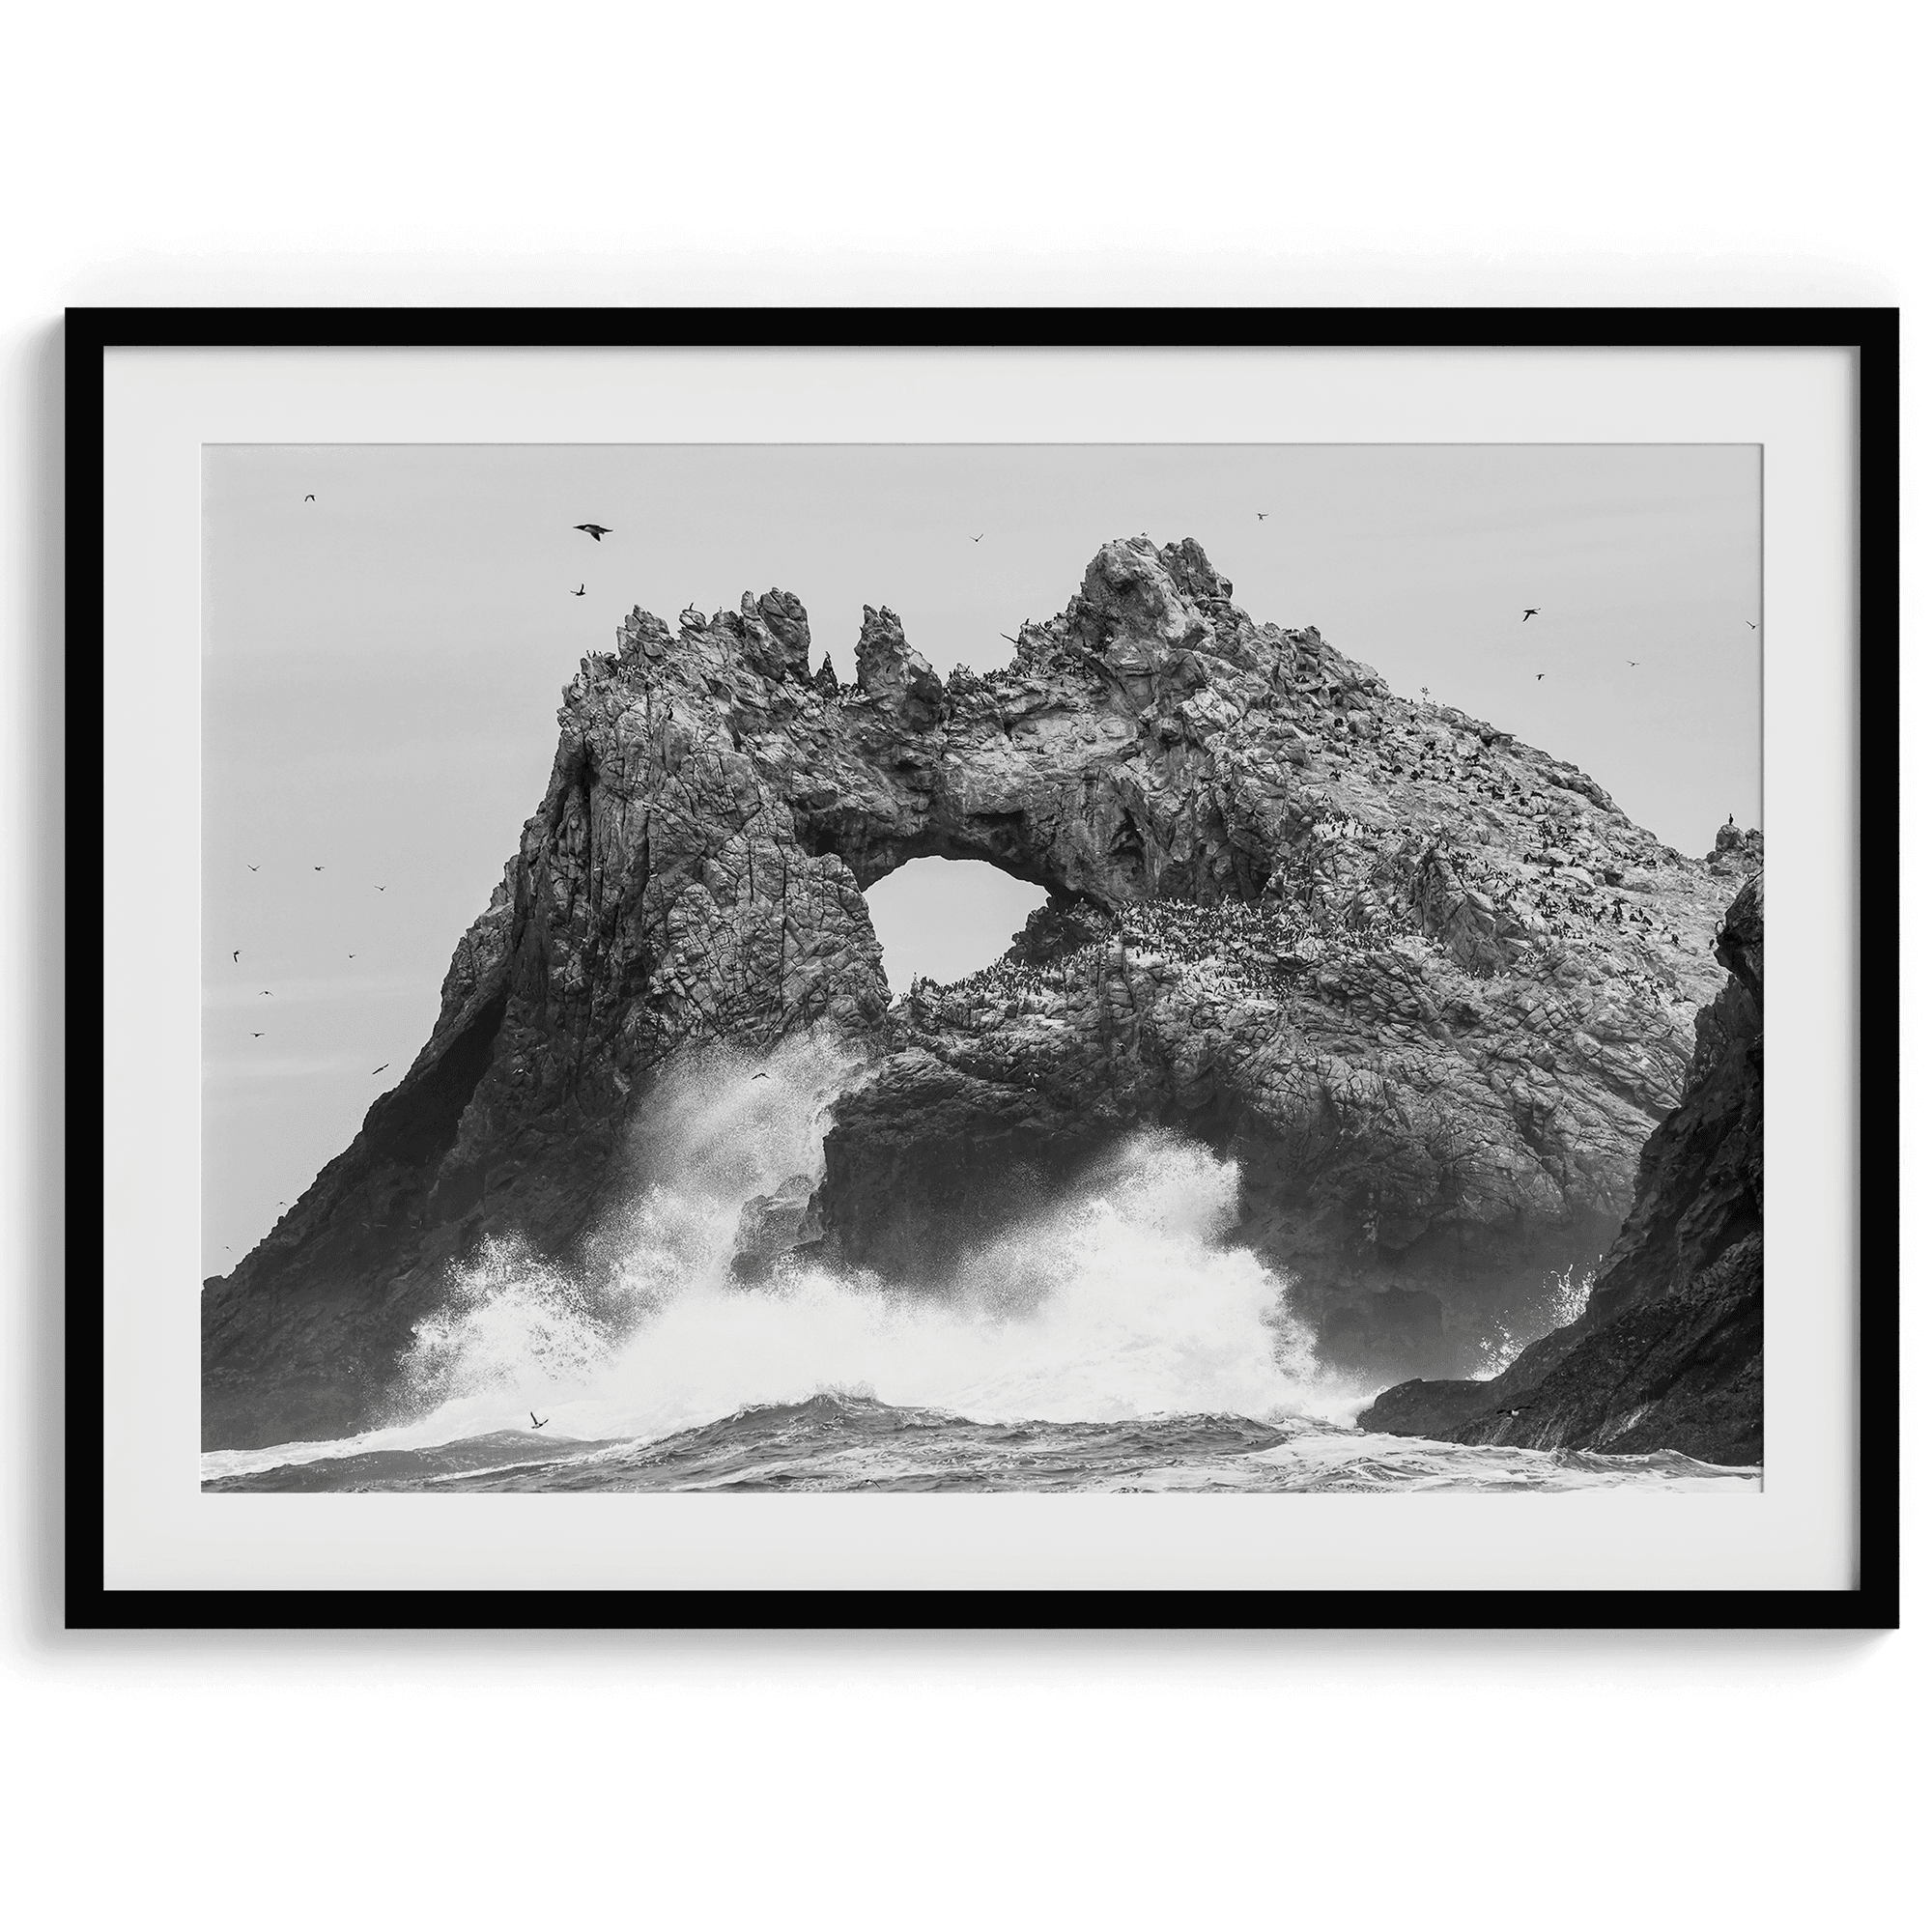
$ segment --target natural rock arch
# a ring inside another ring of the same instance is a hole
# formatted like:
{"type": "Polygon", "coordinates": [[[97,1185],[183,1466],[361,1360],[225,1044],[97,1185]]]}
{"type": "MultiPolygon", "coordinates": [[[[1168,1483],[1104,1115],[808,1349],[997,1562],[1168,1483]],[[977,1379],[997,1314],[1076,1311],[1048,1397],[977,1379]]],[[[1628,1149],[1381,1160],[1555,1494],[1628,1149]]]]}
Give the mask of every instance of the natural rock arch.
{"type": "Polygon", "coordinates": [[[895,997],[904,997],[917,982],[951,983],[983,971],[1005,957],[1034,915],[1051,902],[1046,892],[980,860],[957,861],[935,857],[910,861],[866,889],[868,917],[882,950],[882,969],[895,997]]]}
{"type": "Polygon", "coordinates": [[[567,1253],[605,1211],[610,1160],[668,1058],[717,1040],[753,1048],[820,1024],[862,1041],[874,1065],[829,1137],[824,1207],[834,1250],[915,1274],[1002,1198],[1007,1166],[1064,1175],[1107,1135],[1151,1121],[1200,1133],[1241,1156],[1251,1177],[1247,1236],[1299,1277],[1308,1311],[1344,1352],[1432,1348],[1444,1306],[1478,1278],[1520,1284],[1606,1242],[1627,1201],[1637,1148],[1678,1095],[1694,1013],[1720,977],[1695,942],[1727,899],[1726,880],[1662,848],[1582,774],[1447,706],[1410,705],[1310,631],[1252,623],[1196,543],[1105,545],[1063,614],[1023,626],[1009,668],[938,679],[889,610],[865,611],[854,688],[810,668],[810,626],[799,599],[777,589],[672,629],[639,610],[566,689],[551,782],[488,906],[455,949],[435,1031],[405,1078],[259,1248],[204,1295],[205,1434],[218,1443],[340,1432],[378,1408],[412,1323],[439,1299],[449,1264],[488,1232],[567,1253]],[[937,1002],[891,1008],[862,890],[912,858],[983,859],[1053,895],[1023,945],[1024,999],[969,980],[937,1002]],[[963,1162],[980,1176],[976,1199],[948,1197],[963,1162]]]}

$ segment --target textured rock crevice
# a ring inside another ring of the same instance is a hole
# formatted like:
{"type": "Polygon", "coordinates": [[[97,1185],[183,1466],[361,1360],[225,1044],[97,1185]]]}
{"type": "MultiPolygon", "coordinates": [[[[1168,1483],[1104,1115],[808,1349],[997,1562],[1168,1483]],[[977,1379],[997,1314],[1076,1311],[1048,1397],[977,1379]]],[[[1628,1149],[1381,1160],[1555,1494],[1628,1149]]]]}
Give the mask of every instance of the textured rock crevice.
{"type": "Polygon", "coordinates": [[[1723,980],[1706,939],[1736,886],[1737,838],[1693,863],[1634,825],[1588,776],[1449,706],[1405,701],[1309,629],[1254,622],[1196,544],[1108,543],[1063,613],[1022,625],[1008,668],[939,678],[888,609],[864,611],[854,687],[810,669],[811,628],[800,600],[777,589],[671,627],[639,610],[566,688],[551,781],[487,907],[455,949],[434,1034],[402,1082],[266,1240],[204,1296],[204,1426],[211,1444],[343,1433],[380,1411],[399,1350],[485,1236],[513,1235],[537,1255],[575,1258],[636,1179],[626,1150],[668,1065],[714,1042],[754,1052],[814,1027],[849,1041],[867,1068],[836,1108],[817,1196],[766,1203],[746,1235],[753,1276],[800,1244],[915,1282],[938,1278],[952,1250],[1076,1174],[1123,1130],[1158,1123],[1200,1137],[1243,1162],[1243,1238],[1280,1267],[1332,1357],[1372,1373],[1465,1369],[1497,1315],[1534,1302],[1552,1274],[1596,1258],[1625,1214],[1642,1143],[1676,1101],[1693,1047],[1692,1018],[1723,980]],[[863,890],[914,857],[985,859],[1052,895],[1004,963],[953,985],[890,1000],[863,890]]]}

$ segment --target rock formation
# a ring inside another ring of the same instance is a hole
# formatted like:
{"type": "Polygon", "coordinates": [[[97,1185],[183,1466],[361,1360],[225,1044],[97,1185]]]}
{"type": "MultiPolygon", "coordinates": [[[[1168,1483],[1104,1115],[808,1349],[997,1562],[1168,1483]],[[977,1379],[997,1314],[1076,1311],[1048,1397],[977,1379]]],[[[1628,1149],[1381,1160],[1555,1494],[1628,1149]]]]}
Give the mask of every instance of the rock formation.
{"type": "Polygon", "coordinates": [[[1534,1305],[1553,1271],[1592,1261],[1617,1233],[1645,1138],[1678,1099],[1696,1015],[1722,980],[1708,938],[1736,880],[1660,845],[1583,773],[1448,706],[1406,701],[1310,630],[1252,622],[1196,543],[1105,545],[1064,613],[1023,625],[1009,668],[939,679],[889,610],[865,611],[855,689],[810,668],[807,611],[778,589],[671,629],[639,610],[566,689],[551,783],[489,905],[456,948],[434,1032],[406,1076],[256,1251],[204,1293],[204,1429],[211,1444],[337,1435],[380,1412],[413,1324],[439,1302],[450,1265],[493,1233],[582,1264],[631,1170],[616,1161],[668,1063],[718,1041],[755,1050],[807,1027],[834,1028],[863,1050],[868,1070],[838,1105],[816,1196],[751,1204],[741,1273],[753,1281],[798,1246],[913,1284],[943,1279],[952,1253],[1082,1167],[1124,1128],[1155,1122],[1206,1139],[1244,1164],[1243,1237],[1281,1267],[1331,1357],[1408,1374],[1466,1369],[1496,1312],[1534,1305]],[[1051,894],[1005,962],[970,980],[890,1001],[863,891],[906,861],[926,855],[985,860],[1051,894]]]}
{"type": "Polygon", "coordinates": [[[1501,1376],[1490,1381],[1410,1382],[1386,1392],[1360,1419],[1363,1428],[1450,1439],[1632,1454],[1668,1448],[1722,1464],[1762,1462],[1763,1143],[1763,920],[1761,873],[1739,892],[1719,934],[1718,955],[1732,977],[1713,1005],[1698,1015],[1696,1051],[1681,1104],[1657,1127],[1639,1160],[1635,1203],[1579,1320],[1533,1344],[1501,1376]]]}

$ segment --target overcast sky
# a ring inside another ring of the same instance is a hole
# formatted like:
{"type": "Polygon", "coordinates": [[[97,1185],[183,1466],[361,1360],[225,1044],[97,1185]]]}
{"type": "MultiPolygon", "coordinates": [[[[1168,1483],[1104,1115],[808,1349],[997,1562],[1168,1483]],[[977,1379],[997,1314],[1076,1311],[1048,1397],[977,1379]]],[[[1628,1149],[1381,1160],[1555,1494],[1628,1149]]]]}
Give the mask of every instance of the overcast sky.
{"type": "MultiPolygon", "coordinates": [[[[1257,620],[1309,625],[1412,697],[1421,688],[1583,767],[1636,819],[1684,851],[1702,853],[1727,814],[1759,823],[1759,458],[1755,446],[210,447],[204,466],[204,1271],[226,1272],[355,1133],[369,1103],[402,1074],[427,1035],[453,943],[485,901],[549,776],[559,689],[637,603],[673,622],[686,604],[734,608],[743,589],[790,588],[807,603],[815,643],[849,680],[863,604],[889,605],[937,669],[1005,663],[1019,623],[1063,609],[1097,546],[1113,536],[1197,537],[1257,620]],[[587,520],[612,526],[600,544],[571,528],[587,520]]],[[[1003,877],[932,860],[904,868],[870,895],[895,986],[919,970],[950,979],[996,955],[1039,895],[1003,877]]]]}

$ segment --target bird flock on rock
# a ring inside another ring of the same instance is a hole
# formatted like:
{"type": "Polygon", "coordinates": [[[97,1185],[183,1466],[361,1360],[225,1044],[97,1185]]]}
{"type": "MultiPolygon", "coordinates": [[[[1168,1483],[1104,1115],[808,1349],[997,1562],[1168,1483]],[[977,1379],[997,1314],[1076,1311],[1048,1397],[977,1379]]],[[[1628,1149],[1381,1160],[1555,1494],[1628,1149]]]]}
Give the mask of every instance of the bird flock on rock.
{"type": "MultiPolygon", "coordinates": [[[[1182,990],[1248,991],[1273,1004],[1305,975],[1392,951],[1447,956],[1423,911],[1420,871],[1380,865],[1402,841],[1352,823],[1336,828],[1330,842],[1362,841],[1369,863],[1350,875],[1319,882],[1304,899],[1273,895],[1293,881],[1270,880],[1270,894],[1258,902],[1230,898],[1209,904],[1160,898],[1130,901],[1090,918],[1102,929],[1055,957],[1033,962],[1009,955],[950,983],[916,978],[903,1000],[913,1015],[973,1030],[990,1020],[1064,1016],[1069,996],[1093,993],[1111,973],[1178,973],[1182,990]]],[[[1581,851],[1551,851],[1542,866],[1491,862],[1460,849],[1454,856],[1458,889],[1481,893],[1520,966],[1540,978],[1539,958],[1554,960],[1578,944],[1614,943],[1609,971],[1629,1003],[1662,1013],[1679,1008],[1686,997],[1671,953],[1685,951],[1682,917],[1629,895],[1565,880],[1552,861],[1586,857],[1581,851]]]]}
{"type": "Polygon", "coordinates": [[[1433,906],[1423,862],[1432,849],[1445,853],[1447,897],[1474,898],[1511,967],[1538,978],[1573,949],[1605,947],[1604,973],[1633,1006],[1675,1011],[1689,996],[1678,977],[1694,916],[1659,890],[1653,868],[1685,863],[1604,801],[1586,811],[1573,770],[1520,755],[1506,734],[1492,734],[1447,706],[1411,707],[1397,700],[1357,707],[1324,685],[1296,722],[1312,770],[1299,775],[1285,762],[1265,778],[1310,788],[1285,822],[1286,855],[1258,899],[1146,898],[1088,916],[1102,928],[1046,960],[1029,959],[1025,940],[993,965],[948,984],[917,980],[905,999],[963,1026],[1036,1013],[1051,1017],[1078,987],[1094,988],[1115,962],[1162,963],[1197,984],[1239,982],[1275,997],[1313,967],[1392,948],[1442,953],[1443,906],[1433,906]],[[1343,802],[1350,787],[1365,801],[1362,813],[1343,802]]]}

